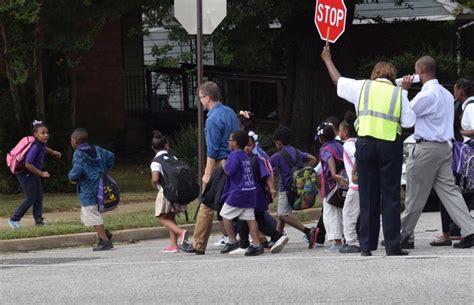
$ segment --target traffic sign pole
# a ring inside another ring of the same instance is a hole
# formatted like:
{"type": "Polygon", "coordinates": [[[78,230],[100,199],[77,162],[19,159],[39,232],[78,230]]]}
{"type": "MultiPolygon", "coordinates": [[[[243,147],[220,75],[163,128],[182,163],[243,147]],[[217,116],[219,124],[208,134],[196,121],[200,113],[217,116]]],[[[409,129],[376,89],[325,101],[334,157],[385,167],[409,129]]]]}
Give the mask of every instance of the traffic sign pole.
{"type": "MultiPolygon", "coordinates": [[[[199,87],[203,82],[203,27],[202,4],[202,0],[197,0],[197,54],[197,86],[199,87]]],[[[198,164],[199,186],[202,193],[203,187],[202,179],[204,172],[205,161],[204,158],[204,125],[203,108],[202,104],[199,99],[199,92],[198,95],[198,164]]],[[[196,219],[199,208],[198,208],[195,215],[194,219],[196,219]]]]}

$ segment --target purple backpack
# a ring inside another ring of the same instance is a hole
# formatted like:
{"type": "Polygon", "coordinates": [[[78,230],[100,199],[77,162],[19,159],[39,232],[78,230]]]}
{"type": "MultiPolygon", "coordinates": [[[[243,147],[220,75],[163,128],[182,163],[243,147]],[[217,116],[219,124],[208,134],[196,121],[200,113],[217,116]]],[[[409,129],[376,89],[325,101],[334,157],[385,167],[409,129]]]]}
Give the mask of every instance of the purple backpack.
{"type": "Polygon", "coordinates": [[[464,143],[456,141],[453,141],[453,152],[452,169],[455,174],[457,183],[460,188],[462,193],[467,193],[474,192],[474,149],[470,145],[470,143],[464,143]]]}

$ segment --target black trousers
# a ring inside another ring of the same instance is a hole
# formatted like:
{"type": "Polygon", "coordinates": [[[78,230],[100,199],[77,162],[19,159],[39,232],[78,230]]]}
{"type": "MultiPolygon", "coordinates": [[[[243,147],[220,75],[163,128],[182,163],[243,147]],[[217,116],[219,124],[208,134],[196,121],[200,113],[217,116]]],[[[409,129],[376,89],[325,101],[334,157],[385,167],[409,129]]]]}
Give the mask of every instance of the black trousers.
{"type": "Polygon", "coordinates": [[[403,158],[402,153],[402,143],[399,137],[392,141],[388,141],[380,140],[369,137],[359,137],[356,146],[356,154],[360,203],[360,221],[359,240],[362,251],[367,252],[377,249],[380,226],[380,213],[382,216],[382,220],[386,251],[394,251],[400,248],[400,182],[403,158]]]}
{"type": "MultiPolygon", "coordinates": [[[[440,201],[439,208],[440,206],[440,211],[442,227],[442,232],[444,233],[448,233],[452,236],[460,236],[461,234],[460,229],[452,220],[443,204],[440,201]]],[[[463,194],[463,197],[470,212],[471,209],[474,201],[474,195],[472,194],[463,194]]]]}
{"type": "MultiPolygon", "coordinates": [[[[271,241],[275,242],[283,235],[276,230],[277,222],[269,213],[265,211],[266,212],[255,212],[255,219],[258,225],[259,231],[265,235],[271,238],[271,241]]],[[[240,238],[239,242],[241,248],[246,248],[250,246],[249,237],[249,228],[246,221],[239,220],[238,226],[239,230],[239,238],[240,238]]]]}

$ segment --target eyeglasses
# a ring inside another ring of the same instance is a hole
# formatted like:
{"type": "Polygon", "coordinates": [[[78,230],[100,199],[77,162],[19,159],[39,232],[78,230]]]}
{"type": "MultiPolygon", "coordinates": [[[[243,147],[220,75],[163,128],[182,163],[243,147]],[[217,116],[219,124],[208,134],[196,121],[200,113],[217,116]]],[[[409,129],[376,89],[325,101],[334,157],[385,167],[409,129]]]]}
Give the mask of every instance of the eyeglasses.
{"type": "Polygon", "coordinates": [[[229,139],[228,142],[230,142],[237,141],[235,139],[229,139]]]}
{"type": "Polygon", "coordinates": [[[201,99],[205,97],[208,97],[206,96],[199,96],[199,99],[201,99]]]}

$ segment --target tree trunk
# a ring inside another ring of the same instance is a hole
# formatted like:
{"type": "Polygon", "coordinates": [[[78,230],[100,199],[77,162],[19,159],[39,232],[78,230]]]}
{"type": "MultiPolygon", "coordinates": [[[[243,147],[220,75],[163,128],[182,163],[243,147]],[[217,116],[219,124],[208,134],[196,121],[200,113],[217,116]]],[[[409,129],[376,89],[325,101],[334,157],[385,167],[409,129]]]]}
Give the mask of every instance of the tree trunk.
{"type": "Polygon", "coordinates": [[[43,78],[43,55],[42,44],[44,40],[44,31],[42,22],[40,17],[36,23],[35,36],[35,42],[33,63],[34,67],[34,77],[35,97],[36,113],[36,117],[41,120],[44,120],[46,112],[45,107],[44,81],[43,78]]]}
{"type": "Polygon", "coordinates": [[[3,45],[0,54],[5,64],[5,68],[7,77],[9,84],[11,95],[14,103],[15,111],[15,117],[19,127],[24,129],[25,123],[23,105],[21,96],[19,90],[18,86],[15,82],[15,72],[12,67],[10,60],[8,57],[8,39],[6,35],[6,30],[4,24],[0,23],[1,44],[3,45]]]}
{"type": "Polygon", "coordinates": [[[77,89],[77,73],[75,69],[76,68],[70,68],[69,74],[70,82],[70,89],[71,117],[71,123],[74,128],[76,124],[76,119],[77,89]]]}
{"type": "MultiPolygon", "coordinates": [[[[291,17],[282,24],[285,32],[287,45],[287,95],[285,104],[279,106],[280,122],[290,127],[294,135],[295,145],[305,150],[310,151],[317,125],[329,116],[338,116],[341,120],[346,109],[350,109],[350,105],[337,98],[336,88],[330,79],[326,68],[320,57],[321,52],[325,42],[321,40],[314,24],[315,1],[309,3],[307,8],[299,14],[291,17]]],[[[350,30],[354,14],[355,4],[351,1],[345,0],[348,11],[346,23],[346,31],[336,44],[331,44],[334,62],[341,72],[352,74],[354,64],[350,49],[350,30]]]]}

